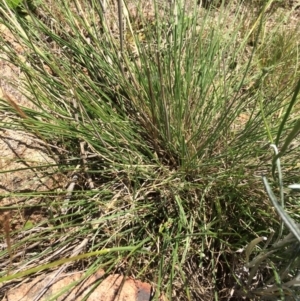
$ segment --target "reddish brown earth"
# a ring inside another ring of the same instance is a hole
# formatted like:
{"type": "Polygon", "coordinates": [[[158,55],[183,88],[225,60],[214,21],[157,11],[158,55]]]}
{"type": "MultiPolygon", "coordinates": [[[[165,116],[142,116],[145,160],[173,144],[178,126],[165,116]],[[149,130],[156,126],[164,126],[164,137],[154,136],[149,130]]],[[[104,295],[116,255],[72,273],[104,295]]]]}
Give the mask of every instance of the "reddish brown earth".
{"type": "MultiPolygon", "coordinates": [[[[69,289],[63,294],[55,299],[58,301],[68,301],[81,300],[89,294],[87,301],[112,301],[116,300],[121,301],[149,301],[151,297],[151,287],[149,284],[129,278],[124,279],[124,276],[117,274],[110,275],[103,280],[104,270],[99,270],[91,276],[86,279],[78,285],[69,289]],[[97,284],[97,281],[102,281],[100,285],[97,284]]],[[[35,278],[31,281],[27,283],[23,283],[8,292],[3,301],[14,301],[18,300],[27,301],[33,301],[35,300],[44,301],[48,300],[56,294],[74,282],[79,281],[83,274],[83,272],[68,273],[68,274],[63,273],[57,277],[55,271],[46,276],[42,275],[35,278]]]]}

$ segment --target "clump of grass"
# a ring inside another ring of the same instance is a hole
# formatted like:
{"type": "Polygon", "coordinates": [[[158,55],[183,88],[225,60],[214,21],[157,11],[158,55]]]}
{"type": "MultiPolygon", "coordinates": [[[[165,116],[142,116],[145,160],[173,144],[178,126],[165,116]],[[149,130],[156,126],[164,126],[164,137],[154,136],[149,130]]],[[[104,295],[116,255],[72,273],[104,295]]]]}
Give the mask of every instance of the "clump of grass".
{"type": "MultiPolygon", "coordinates": [[[[49,213],[48,219],[35,226],[39,230],[28,237],[16,240],[25,230],[12,234],[12,248],[14,253],[38,240],[40,244],[33,255],[28,254],[23,260],[14,264],[11,273],[17,269],[23,271],[32,263],[30,273],[38,270],[41,262],[55,262],[40,268],[54,267],[56,258],[66,258],[56,264],[62,264],[72,255],[71,248],[84,238],[88,239],[83,265],[90,273],[101,266],[108,273],[116,269],[154,284],[156,299],[163,293],[170,299],[226,299],[234,286],[231,263],[244,261],[229,254],[247,244],[256,236],[268,235],[268,227],[278,227],[278,223],[261,188],[260,178],[254,176],[271,163],[266,148],[278,131],[281,119],[273,118],[285,112],[299,72],[297,68],[277,91],[271,91],[266,83],[273,83],[278,74],[270,72],[267,78],[260,63],[268,61],[270,43],[289,43],[288,49],[272,59],[270,69],[283,65],[298,66],[299,55],[295,51],[296,41],[274,38],[273,33],[262,30],[266,24],[266,7],[262,8],[252,23],[251,32],[245,33],[245,8],[241,2],[232,14],[231,4],[221,5],[218,12],[199,8],[196,3],[176,1],[171,5],[152,2],[153,19],[150,23],[139,5],[133,17],[128,6],[105,5],[97,1],[77,1],[63,2],[53,7],[44,2],[33,11],[27,8],[27,18],[21,18],[3,4],[0,11],[3,24],[8,27],[25,50],[21,57],[10,44],[2,39],[1,48],[24,74],[23,86],[19,88],[35,106],[36,110],[22,109],[28,118],[24,119],[12,114],[10,122],[1,122],[1,127],[25,129],[52,145],[48,150],[56,160],[58,170],[75,180],[71,193],[67,190],[63,195],[53,192],[44,194],[39,205],[46,207],[49,213]],[[119,9],[119,19],[113,19],[119,9]],[[292,51],[296,57],[288,55],[292,51]]],[[[2,100],[1,108],[15,113],[14,108],[2,100]]],[[[294,122],[288,117],[285,128],[294,122]]],[[[0,281],[9,280],[2,273],[0,281]]],[[[28,200],[34,192],[27,193],[28,200]]],[[[26,271],[15,276],[24,276],[26,271]]],[[[0,255],[7,256],[7,250],[0,255]]]]}

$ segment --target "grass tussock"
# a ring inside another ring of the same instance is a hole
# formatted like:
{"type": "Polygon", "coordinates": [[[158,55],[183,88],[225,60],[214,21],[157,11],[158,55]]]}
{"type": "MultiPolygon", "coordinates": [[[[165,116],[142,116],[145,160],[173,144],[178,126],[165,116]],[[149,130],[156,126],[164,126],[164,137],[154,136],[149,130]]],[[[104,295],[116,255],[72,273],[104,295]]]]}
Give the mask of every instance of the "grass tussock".
{"type": "MultiPolygon", "coordinates": [[[[297,107],[297,81],[299,77],[299,26],[287,27],[290,12],[278,13],[270,0],[263,4],[226,3],[205,8],[192,1],[175,1],[171,4],[149,1],[149,5],[133,5],[130,1],[120,7],[114,3],[95,1],[42,1],[35,7],[24,1],[20,11],[12,11],[5,3],[0,6],[1,22],[10,30],[23,50],[21,54],[2,37],[0,47],[12,63],[21,68],[23,84],[18,88],[36,108],[14,107],[5,99],[1,101],[1,109],[10,112],[10,120],[1,122],[1,128],[26,130],[49,144],[47,151],[55,160],[58,172],[67,175],[70,183],[61,186],[61,190],[41,193],[38,206],[47,208],[46,220],[11,233],[11,252],[6,249],[0,252],[3,263],[12,260],[10,277],[5,276],[5,271],[0,274],[2,281],[50,267],[49,262],[70,257],[72,248],[87,238],[82,265],[90,273],[101,266],[109,273],[118,269],[129,275],[151,282],[155,289],[155,299],[164,294],[170,300],[207,300],[244,297],[259,298],[270,297],[266,287],[279,284],[278,273],[286,280],[294,276],[295,262],[288,267],[290,274],[277,272],[281,256],[268,257],[263,268],[252,273],[243,269],[249,256],[263,245],[261,238],[253,243],[251,252],[235,253],[259,237],[270,237],[270,228],[280,231],[280,223],[265,193],[260,174],[272,172],[272,155],[269,149],[270,142],[282,145],[296,121],[293,109],[297,107]],[[16,254],[25,248],[25,256],[10,259],[10,253],[16,254]],[[35,252],[26,252],[29,244],[35,252]],[[294,93],[293,108],[289,105],[294,93]]],[[[297,142],[285,157],[283,169],[290,184],[297,176],[296,153],[298,147],[297,142]]],[[[289,200],[292,217],[297,219],[296,199],[292,196],[289,200]]],[[[36,191],[30,191],[24,194],[27,204],[36,191]]],[[[277,298],[277,293],[272,290],[271,298],[277,298]]],[[[280,290],[281,297],[290,295],[280,290]]]]}

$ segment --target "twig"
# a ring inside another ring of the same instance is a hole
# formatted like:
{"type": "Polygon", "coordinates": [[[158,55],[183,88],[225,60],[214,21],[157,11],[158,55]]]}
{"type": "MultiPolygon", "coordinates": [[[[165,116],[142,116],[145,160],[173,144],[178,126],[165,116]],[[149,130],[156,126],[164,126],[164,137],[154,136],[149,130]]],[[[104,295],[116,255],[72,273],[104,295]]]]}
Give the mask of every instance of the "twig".
{"type": "Polygon", "coordinates": [[[69,201],[71,198],[73,191],[78,180],[78,176],[75,174],[72,178],[70,183],[67,189],[66,197],[65,198],[63,202],[63,205],[61,210],[63,214],[66,214],[68,209],[68,205],[69,201]]]}
{"type": "Polygon", "coordinates": [[[123,13],[122,0],[118,0],[117,2],[118,6],[118,15],[119,27],[119,31],[120,47],[121,55],[123,58],[123,52],[124,48],[123,41],[123,13]]]}
{"type": "Polygon", "coordinates": [[[4,212],[2,220],[2,225],[7,246],[7,250],[9,255],[9,264],[7,272],[7,274],[8,276],[12,267],[12,259],[13,261],[12,253],[10,235],[10,213],[8,212],[4,212]]]}
{"type": "MultiPolygon", "coordinates": [[[[71,264],[69,263],[62,265],[55,273],[54,271],[54,275],[50,275],[52,276],[52,278],[43,288],[39,293],[33,300],[34,301],[38,301],[46,292],[49,288],[55,281],[60,274],[71,264]]],[[[88,238],[85,238],[79,246],[77,246],[71,255],[71,257],[77,256],[88,243],[88,238]]]]}
{"type": "Polygon", "coordinates": [[[85,148],[86,142],[82,141],[84,142],[80,142],[80,149],[82,162],[84,171],[86,175],[89,188],[92,190],[93,190],[95,186],[94,185],[93,181],[89,173],[88,172],[87,157],[87,153],[86,155],[85,148]]]}

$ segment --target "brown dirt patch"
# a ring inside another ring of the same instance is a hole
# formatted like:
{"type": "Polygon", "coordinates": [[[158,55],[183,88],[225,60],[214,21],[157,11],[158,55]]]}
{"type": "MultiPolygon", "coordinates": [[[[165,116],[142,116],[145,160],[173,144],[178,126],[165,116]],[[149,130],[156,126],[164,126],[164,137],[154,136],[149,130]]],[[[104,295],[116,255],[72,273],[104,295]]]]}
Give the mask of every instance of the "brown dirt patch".
{"type": "MultiPolygon", "coordinates": [[[[112,301],[116,300],[121,301],[148,301],[151,297],[151,287],[149,284],[136,280],[128,278],[126,280],[123,275],[117,274],[111,275],[103,280],[101,279],[105,273],[103,270],[99,270],[80,285],[70,289],[62,295],[56,298],[55,300],[63,300],[65,301],[82,300],[85,296],[87,301],[112,301]],[[102,280],[101,284],[94,288],[98,280],[102,280]]],[[[38,300],[42,301],[51,299],[55,295],[76,281],[79,281],[83,274],[82,272],[71,273],[67,274],[63,273],[57,276],[55,271],[45,277],[42,275],[37,277],[31,282],[20,284],[14,289],[7,293],[3,301],[11,301],[20,300],[27,301],[38,300]]]]}

